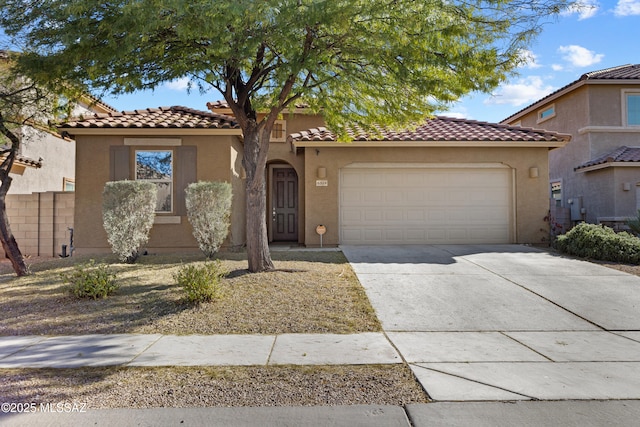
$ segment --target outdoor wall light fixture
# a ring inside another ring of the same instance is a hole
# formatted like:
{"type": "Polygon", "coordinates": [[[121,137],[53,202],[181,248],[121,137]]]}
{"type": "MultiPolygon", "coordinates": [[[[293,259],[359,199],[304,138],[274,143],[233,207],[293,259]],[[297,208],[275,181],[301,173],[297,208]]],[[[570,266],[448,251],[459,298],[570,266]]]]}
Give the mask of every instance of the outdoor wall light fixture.
{"type": "Polygon", "coordinates": [[[536,167],[530,167],[529,170],[529,177],[532,178],[538,178],[539,176],[539,169],[536,167]]]}
{"type": "Polygon", "coordinates": [[[624,191],[630,191],[631,189],[631,184],[628,182],[624,182],[622,185],[623,192],[624,191]]]}
{"type": "Polygon", "coordinates": [[[317,178],[321,179],[325,179],[327,176],[327,172],[325,167],[318,167],[317,170],[317,178]]]}

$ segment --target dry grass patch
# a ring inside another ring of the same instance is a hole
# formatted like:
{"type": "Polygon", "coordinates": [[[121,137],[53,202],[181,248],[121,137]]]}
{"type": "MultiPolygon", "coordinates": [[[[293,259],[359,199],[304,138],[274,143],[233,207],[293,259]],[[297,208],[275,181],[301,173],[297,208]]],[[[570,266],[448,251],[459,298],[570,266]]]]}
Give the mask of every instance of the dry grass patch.
{"type": "Polygon", "coordinates": [[[183,264],[204,262],[202,255],[152,255],[141,257],[137,264],[120,264],[114,256],[95,257],[96,262],[107,262],[116,273],[120,289],[109,298],[96,300],[79,300],[69,294],[59,274],[71,271],[74,265],[87,261],[89,257],[43,260],[31,264],[32,276],[16,278],[6,263],[1,264],[0,277],[0,335],[66,335],[100,333],[222,334],[341,333],[380,331],[380,325],[352,269],[341,252],[296,251],[292,252],[273,252],[273,257],[277,271],[254,274],[246,272],[246,256],[238,253],[223,253],[220,258],[229,275],[222,282],[223,298],[196,306],[184,303],[182,289],[175,284],[173,275],[183,264]]]}
{"type": "Polygon", "coordinates": [[[0,393],[7,402],[35,403],[58,402],[86,403],[87,410],[109,408],[248,406],[291,406],[368,404],[383,405],[401,405],[427,402],[426,394],[415,380],[409,368],[403,365],[369,365],[365,366],[347,366],[213,367],[40,369],[0,370],[0,393]]]}

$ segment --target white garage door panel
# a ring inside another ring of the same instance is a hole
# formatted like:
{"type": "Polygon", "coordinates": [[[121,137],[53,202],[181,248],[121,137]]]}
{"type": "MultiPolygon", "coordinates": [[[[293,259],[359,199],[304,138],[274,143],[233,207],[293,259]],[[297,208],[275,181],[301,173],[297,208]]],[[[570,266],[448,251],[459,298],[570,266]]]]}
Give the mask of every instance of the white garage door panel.
{"type": "Polygon", "coordinates": [[[512,187],[509,169],[469,168],[434,169],[423,168],[403,169],[381,168],[349,168],[341,170],[340,210],[341,244],[425,243],[434,244],[459,243],[510,243],[510,220],[512,187]]]}

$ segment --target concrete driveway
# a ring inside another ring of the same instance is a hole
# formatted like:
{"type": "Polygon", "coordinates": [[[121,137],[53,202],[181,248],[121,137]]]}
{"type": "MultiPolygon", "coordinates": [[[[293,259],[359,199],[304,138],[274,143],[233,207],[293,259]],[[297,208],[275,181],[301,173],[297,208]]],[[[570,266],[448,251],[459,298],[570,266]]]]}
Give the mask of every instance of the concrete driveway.
{"type": "Polygon", "coordinates": [[[433,246],[347,246],[342,249],[363,285],[389,339],[409,365],[432,399],[442,401],[494,400],[640,399],[640,278],[587,262],[559,257],[534,248],[517,245],[437,245],[433,246]]]}

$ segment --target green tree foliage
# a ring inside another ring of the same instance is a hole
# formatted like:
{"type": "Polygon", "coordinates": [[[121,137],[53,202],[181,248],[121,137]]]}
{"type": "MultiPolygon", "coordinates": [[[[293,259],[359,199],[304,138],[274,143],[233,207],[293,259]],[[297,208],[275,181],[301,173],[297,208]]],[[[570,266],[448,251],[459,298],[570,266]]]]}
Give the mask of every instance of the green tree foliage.
{"type": "Polygon", "coordinates": [[[113,253],[117,255],[122,262],[134,263],[139,254],[139,250],[148,240],[150,231],[154,223],[157,194],[157,188],[154,183],[142,181],[124,181],[107,182],[103,191],[103,223],[107,236],[108,241],[112,248],[113,253]]]}
{"type": "Polygon", "coordinates": [[[212,259],[227,236],[229,230],[232,199],[232,191],[231,184],[224,182],[201,182],[189,184],[186,190],[186,206],[188,219],[193,229],[193,234],[197,241],[201,250],[208,259],[212,259]]]}
{"type": "Polygon", "coordinates": [[[26,142],[28,135],[38,135],[42,132],[50,131],[48,122],[50,118],[65,110],[68,103],[60,100],[69,99],[57,95],[72,94],[71,87],[65,86],[56,87],[56,80],[37,81],[22,72],[18,67],[19,54],[3,49],[0,44],[0,242],[5,253],[10,260],[16,275],[21,276],[29,274],[21,252],[12,232],[6,210],[5,200],[13,180],[10,172],[21,149],[22,144],[26,142]],[[37,132],[24,132],[28,128],[35,129],[37,132]]]}
{"type": "Polygon", "coordinates": [[[570,5],[568,0],[266,0],[260,1],[238,0],[153,0],[100,2],[93,0],[50,1],[0,0],[0,23],[12,37],[23,39],[34,53],[24,56],[23,63],[29,69],[85,82],[91,88],[119,93],[155,87],[162,83],[187,76],[199,91],[217,90],[228,103],[244,134],[243,164],[246,171],[247,247],[250,272],[273,269],[267,244],[265,172],[270,133],[277,116],[301,101],[323,115],[329,127],[345,139],[347,126],[357,125],[375,131],[374,124],[398,127],[419,121],[471,91],[491,91],[523,61],[521,53],[544,23],[570,5]],[[257,111],[266,112],[259,119],[257,111]]]}

